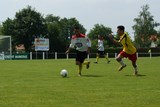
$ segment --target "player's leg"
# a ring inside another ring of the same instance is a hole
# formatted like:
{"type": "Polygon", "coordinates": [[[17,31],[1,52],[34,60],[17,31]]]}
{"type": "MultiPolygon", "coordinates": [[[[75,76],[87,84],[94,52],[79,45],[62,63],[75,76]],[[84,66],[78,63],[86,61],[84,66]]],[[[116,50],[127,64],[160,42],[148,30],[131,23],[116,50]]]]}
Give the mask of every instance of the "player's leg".
{"type": "Polygon", "coordinates": [[[138,69],[137,65],[135,61],[132,61],[132,65],[134,69],[134,74],[132,75],[138,75],[138,69]]]}
{"type": "Polygon", "coordinates": [[[126,65],[123,61],[122,59],[125,55],[123,54],[126,54],[122,51],[121,51],[116,58],[117,62],[121,65],[118,69],[118,71],[121,71],[124,67],[125,69],[126,65]],[[123,57],[123,55],[124,55],[124,56],[123,57]]]}
{"type": "Polygon", "coordinates": [[[136,62],[137,58],[136,53],[132,55],[129,56],[131,57],[127,57],[132,61],[132,65],[134,69],[134,75],[138,75],[138,68],[136,62]]]}
{"type": "Polygon", "coordinates": [[[110,63],[110,61],[106,53],[104,51],[103,54],[104,57],[107,61],[107,63],[110,63]]]}
{"type": "Polygon", "coordinates": [[[90,66],[90,61],[87,61],[87,60],[83,62],[83,65],[86,65],[87,70],[90,66]]]}
{"type": "Polygon", "coordinates": [[[84,59],[88,58],[87,57],[88,53],[87,52],[83,52],[81,56],[83,63],[83,65],[86,65],[87,70],[90,66],[90,61],[84,59]],[[85,60],[85,61],[84,62],[84,60],[85,60]]]}
{"type": "Polygon", "coordinates": [[[83,66],[82,64],[84,60],[83,59],[81,56],[83,56],[83,53],[78,51],[75,53],[77,53],[76,56],[76,65],[78,65],[78,76],[81,76],[81,74],[83,66]]]}
{"type": "Polygon", "coordinates": [[[83,64],[78,61],[76,61],[76,65],[78,65],[78,76],[81,76],[82,67],[84,67],[81,65],[83,64]]]}
{"type": "Polygon", "coordinates": [[[99,59],[99,53],[100,52],[96,53],[96,61],[93,63],[98,63],[99,59]]]}

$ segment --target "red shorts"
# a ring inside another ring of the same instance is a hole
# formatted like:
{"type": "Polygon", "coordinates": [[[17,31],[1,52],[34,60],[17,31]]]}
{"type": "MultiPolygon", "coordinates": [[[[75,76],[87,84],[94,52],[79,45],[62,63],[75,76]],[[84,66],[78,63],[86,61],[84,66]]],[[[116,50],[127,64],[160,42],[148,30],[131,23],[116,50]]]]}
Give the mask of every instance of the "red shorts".
{"type": "Polygon", "coordinates": [[[123,51],[122,51],[118,54],[122,55],[122,56],[127,58],[133,62],[136,62],[137,58],[137,57],[136,53],[132,54],[128,54],[123,51]]]}

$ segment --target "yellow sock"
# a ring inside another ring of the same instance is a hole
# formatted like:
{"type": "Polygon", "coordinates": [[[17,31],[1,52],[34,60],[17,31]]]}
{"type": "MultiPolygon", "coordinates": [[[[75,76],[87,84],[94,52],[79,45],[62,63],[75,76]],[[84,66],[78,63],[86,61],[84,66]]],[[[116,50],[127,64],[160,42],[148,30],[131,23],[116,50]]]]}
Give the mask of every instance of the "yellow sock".
{"type": "Polygon", "coordinates": [[[85,61],[84,60],[83,65],[87,65],[89,61],[85,61]]]}
{"type": "Polygon", "coordinates": [[[108,62],[109,60],[107,56],[106,55],[105,57],[108,62]]]}
{"type": "Polygon", "coordinates": [[[99,56],[96,57],[96,62],[98,62],[99,58],[99,56]]]}

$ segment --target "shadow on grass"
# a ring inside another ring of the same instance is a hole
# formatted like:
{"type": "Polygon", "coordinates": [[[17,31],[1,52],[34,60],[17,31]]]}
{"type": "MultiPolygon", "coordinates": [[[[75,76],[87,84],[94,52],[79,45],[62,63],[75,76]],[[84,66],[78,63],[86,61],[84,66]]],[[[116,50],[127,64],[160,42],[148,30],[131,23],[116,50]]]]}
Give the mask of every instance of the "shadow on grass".
{"type": "Polygon", "coordinates": [[[104,77],[101,75],[82,75],[82,77],[104,77]]]}
{"type": "Polygon", "coordinates": [[[127,76],[138,77],[143,77],[147,75],[137,74],[139,75],[124,75],[127,76]]]}

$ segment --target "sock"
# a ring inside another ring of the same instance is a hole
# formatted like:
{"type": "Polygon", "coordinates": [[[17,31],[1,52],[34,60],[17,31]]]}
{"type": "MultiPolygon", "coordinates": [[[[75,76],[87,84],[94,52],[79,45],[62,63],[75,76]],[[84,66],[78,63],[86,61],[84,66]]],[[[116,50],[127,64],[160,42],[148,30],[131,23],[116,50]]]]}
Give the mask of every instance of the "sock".
{"type": "Polygon", "coordinates": [[[83,65],[87,65],[89,61],[85,61],[84,60],[83,65]]]}
{"type": "Polygon", "coordinates": [[[118,62],[123,66],[125,66],[124,62],[122,60],[120,61],[118,62]]]}
{"type": "Polygon", "coordinates": [[[105,57],[108,62],[109,60],[107,56],[106,55],[105,57]]]}
{"type": "Polygon", "coordinates": [[[138,71],[138,69],[137,64],[135,68],[134,66],[134,70],[137,71],[138,71]]]}
{"type": "Polygon", "coordinates": [[[99,56],[96,57],[96,62],[98,62],[99,58],[99,56]]]}

